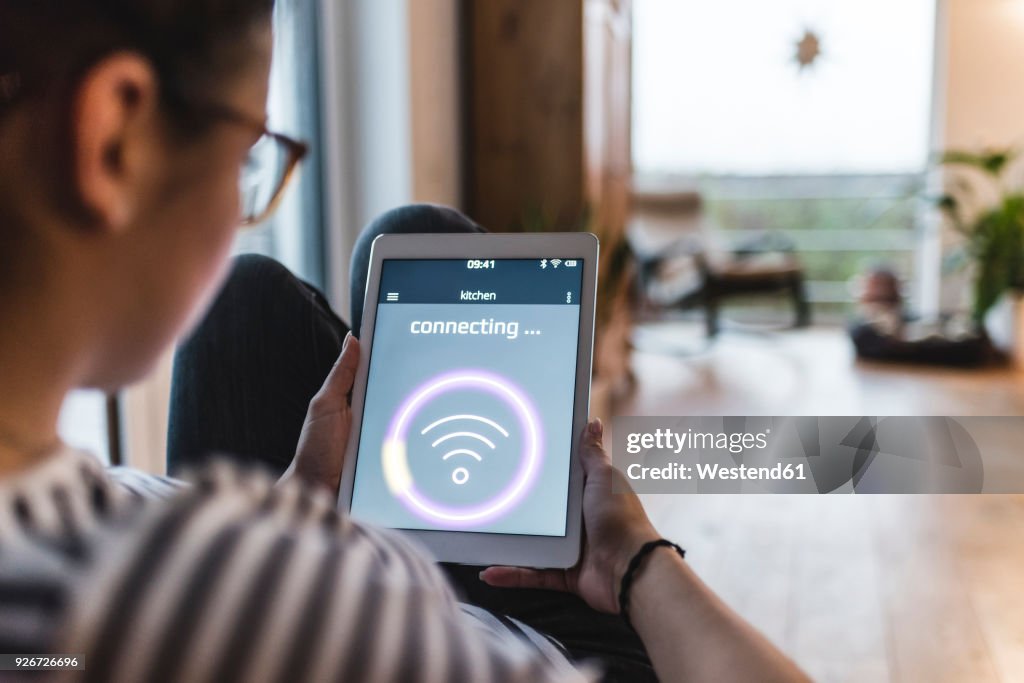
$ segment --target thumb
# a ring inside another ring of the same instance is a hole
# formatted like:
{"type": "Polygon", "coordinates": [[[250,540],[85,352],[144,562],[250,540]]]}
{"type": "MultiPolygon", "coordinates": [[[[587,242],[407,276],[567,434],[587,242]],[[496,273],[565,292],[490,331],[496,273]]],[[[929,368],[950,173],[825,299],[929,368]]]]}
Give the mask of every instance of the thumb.
{"type": "Polygon", "coordinates": [[[589,476],[597,469],[609,464],[609,458],[603,447],[603,424],[599,418],[595,418],[584,428],[580,442],[580,457],[585,474],[589,476]]]}
{"type": "Polygon", "coordinates": [[[341,353],[328,375],[321,390],[321,394],[326,398],[337,399],[347,402],[347,397],[353,386],[360,355],[360,348],[358,340],[349,332],[344,342],[341,353]]]}

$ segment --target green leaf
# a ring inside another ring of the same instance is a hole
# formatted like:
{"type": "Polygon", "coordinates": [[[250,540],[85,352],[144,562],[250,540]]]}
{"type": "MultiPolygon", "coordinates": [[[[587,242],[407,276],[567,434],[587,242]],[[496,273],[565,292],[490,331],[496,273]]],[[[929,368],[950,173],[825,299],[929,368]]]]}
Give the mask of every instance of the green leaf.
{"type": "Polygon", "coordinates": [[[940,163],[964,165],[977,168],[988,173],[993,176],[998,176],[1006,166],[1014,158],[1015,153],[1007,149],[997,149],[995,150],[988,150],[978,153],[959,150],[949,150],[943,153],[940,158],[940,163]]]}
{"type": "Polygon", "coordinates": [[[947,193],[935,198],[934,203],[940,209],[947,212],[955,212],[958,207],[958,202],[954,196],[947,193]]]}

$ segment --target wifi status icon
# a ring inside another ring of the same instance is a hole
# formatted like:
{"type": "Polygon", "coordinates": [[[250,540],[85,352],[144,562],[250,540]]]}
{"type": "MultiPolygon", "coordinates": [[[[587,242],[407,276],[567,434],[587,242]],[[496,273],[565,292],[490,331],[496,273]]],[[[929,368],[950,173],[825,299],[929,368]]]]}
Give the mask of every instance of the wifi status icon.
{"type": "MultiPolygon", "coordinates": [[[[431,448],[449,448],[440,458],[444,461],[458,457],[470,458],[479,463],[484,459],[478,450],[485,447],[493,451],[497,449],[495,441],[498,437],[491,438],[468,427],[460,430],[457,425],[452,425],[453,430],[442,434],[440,430],[431,444],[431,448]]],[[[508,430],[495,421],[483,416],[468,414],[458,414],[444,417],[433,422],[420,431],[425,436],[436,428],[458,422],[476,422],[489,427],[506,439],[510,436],[508,430]]],[[[469,481],[470,473],[466,467],[458,466],[452,471],[451,478],[456,485],[463,485],[469,481]]]]}
{"type": "Polygon", "coordinates": [[[554,258],[549,261],[554,268],[557,269],[562,262],[562,260],[557,258],[554,258]]]}

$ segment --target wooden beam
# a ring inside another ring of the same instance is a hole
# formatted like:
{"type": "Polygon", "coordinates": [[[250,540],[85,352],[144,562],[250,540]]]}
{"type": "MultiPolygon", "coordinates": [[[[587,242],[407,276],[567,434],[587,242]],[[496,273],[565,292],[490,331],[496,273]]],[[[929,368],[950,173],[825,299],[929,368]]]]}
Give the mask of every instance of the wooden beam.
{"type": "Polygon", "coordinates": [[[466,156],[464,200],[467,212],[487,228],[498,231],[533,229],[567,230],[579,227],[584,211],[583,127],[583,0],[465,0],[464,9],[466,127],[466,156]]]}

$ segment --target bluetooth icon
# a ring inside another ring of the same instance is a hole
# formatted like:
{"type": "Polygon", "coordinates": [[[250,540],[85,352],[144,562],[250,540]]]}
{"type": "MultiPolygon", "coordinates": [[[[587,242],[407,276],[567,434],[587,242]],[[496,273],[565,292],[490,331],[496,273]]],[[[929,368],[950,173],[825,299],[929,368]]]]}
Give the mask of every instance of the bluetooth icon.
{"type": "Polygon", "coordinates": [[[547,263],[548,263],[547,259],[542,259],[540,266],[543,270],[544,269],[547,267],[547,263]]]}

